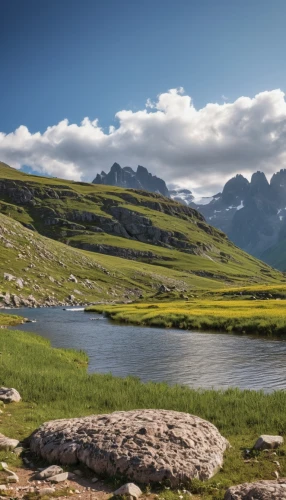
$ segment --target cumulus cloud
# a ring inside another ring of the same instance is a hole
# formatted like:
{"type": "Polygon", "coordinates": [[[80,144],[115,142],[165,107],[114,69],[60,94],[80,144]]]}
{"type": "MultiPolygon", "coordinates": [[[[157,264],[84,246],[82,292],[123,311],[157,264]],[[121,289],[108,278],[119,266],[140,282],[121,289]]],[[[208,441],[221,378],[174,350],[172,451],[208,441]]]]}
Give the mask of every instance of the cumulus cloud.
{"type": "Polygon", "coordinates": [[[22,125],[12,133],[6,134],[0,132],[0,159],[16,168],[20,168],[25,165],[44,174],[79,180],[92,180],[99,171],[106,170],[116,161],[123,166],[144,165],[155,174],[164,178],[167,182],[171,182],[194,189],[203,194],[218,190],[229,177],[237,173],[248,175],[253,171],[262,170],[269,175],[286,165],[286,104],[282,90],[265,91],[252,98],[242,96],[233,102],[211,103],[200,109],[196,109],[190,96],[185,94],[183,88],[178,88],[159,95],[156,100],[147,99],[145,108],[139,111],[121,110],[116,114],[117,126],[110,126],[106,132],[101,128],[98,120],[85,119],[79,124],[69,123],[67,119],[47,128],[43,133],[30,133],[27,127],[22,125]]]}

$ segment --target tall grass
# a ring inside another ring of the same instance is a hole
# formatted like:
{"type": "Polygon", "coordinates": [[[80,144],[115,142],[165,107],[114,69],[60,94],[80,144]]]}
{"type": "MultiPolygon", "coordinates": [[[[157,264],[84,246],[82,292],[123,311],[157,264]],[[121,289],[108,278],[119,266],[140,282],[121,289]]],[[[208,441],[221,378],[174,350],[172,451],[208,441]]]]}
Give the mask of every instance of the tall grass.
{"type": "Polygon", "coordinates": [[[210,420],[226,434],[238,434],[248,431],[249,426],[256,431],[286,433],[286,393],[278,391],[268,395],[260,392],[231,389],[225,391],[203,390],[195,390],[182,386],[169,386],[164,383],[141,383],[139,379],[130,376],[124,379],[102,374],[87,374],[87,356],[81,352],[51,348],[49,342],[35,335],[17,331],[1,330],[0,335],[0,349],[2,362],[0,378],[0,384],[17,387],[25,402],[34,405],[30,417],[32,425],[36,426],[44,419],[66,417],[139,408],[164,408],[193,413],[210,420]]]}

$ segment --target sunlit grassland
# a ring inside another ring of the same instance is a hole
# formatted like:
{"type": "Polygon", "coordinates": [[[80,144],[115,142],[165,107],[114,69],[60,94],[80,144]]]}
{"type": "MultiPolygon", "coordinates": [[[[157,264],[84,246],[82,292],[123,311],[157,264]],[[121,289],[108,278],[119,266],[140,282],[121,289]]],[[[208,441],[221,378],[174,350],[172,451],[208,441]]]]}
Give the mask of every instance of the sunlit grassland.
{"type": "MultiPolygon", "coordinates": [[[[8,405],[1,416],[0,432],[12,437],[22,439],[28,437],[33,430],[43,422],[51,419],[75,417],[93,414],[142,408],[154,408],[167,409],[191,413],[206,419],[215,424],[223,435],[228,438],[232,446],[226,453],[223,469],[212,479],[203,483],[196,481],[189,487],[193,493],[199,493],[201,498],[222,498],[226,487],[232,484],[263,478],[270,479],[276,467],[271,456],[263,453],[250,456],[250,462],[245,462],[244,450],[251,448],[255,440],[262,433],[286,435],[286,393],[282,391],[266,394],[262,392],[229,389],[225,391],[203,390],[196,390],[183,386],[170,386],[164,383],[141,383],[139,379],[132,377],[122,378],[114,377],[110,374],[88,374],[86,369],[88,360],[85,354],[77,351],[51,348],[48,341],[36,335],[13,330],[0,330],[1,374],[1,384],[17,388],[23,397],[22,403],[8,405]]],[[[282,476],[286,467],[286,450],[283,446],[276,458],[280,463],[282,476]]],[[[13,453],[2,452],[0,458],[12,464],[17,462],[13,453]]],[[[169,493],[163,492],[160,496],[164,497],[169,493]]]]}
{"type": "Polygon", "coordinates": [[[23,322],[23,317],[8,314],[0,312],[0,328],[4,326],[4,327],[7,326],[15,325],[19,324],[23,322]]]}
{"type": "Polygon", "coordinates": [[[150,326],[167,327],[174,327],[183,329],[216,330],[245,334],[249,333],[253,334],[282,337],[286,335],[286,311],[285,302],[281,300],[223,300],[218,298],[217,300],[201,299],[168,302],[136,303],[112,306],[92,306],[85,309],[88,311],[103,312],[114,321],[150,326]]]}

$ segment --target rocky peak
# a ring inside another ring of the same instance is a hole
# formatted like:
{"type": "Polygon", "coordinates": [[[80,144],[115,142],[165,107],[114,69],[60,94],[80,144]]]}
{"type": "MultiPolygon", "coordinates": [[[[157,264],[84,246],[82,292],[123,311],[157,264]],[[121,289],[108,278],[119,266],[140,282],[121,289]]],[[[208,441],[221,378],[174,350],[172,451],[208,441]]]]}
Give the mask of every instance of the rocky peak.
{"type": "Polygon", "coordinates": [[[127,166],[122,168],[116,161],[112,166],[109,173],[101,172],[103,173],[97,175],[93,181],[94,184],[102,184],[136,189],[140,189],[152,192],[157,192],[169,198],[170,195],[164,180],[152,175],[145,167],[139,165],[136,172],[131,167],[127,166]]]}
{"type": "Polygon", "coordinates": [[[257,172],[253,174],[251,179],[250,186],[249,195],[252,196],[265,196],[265,197],[269,196],[270,190],[270,186],[266,177],[264,173],[259,171],[257,171],[257,172]]]}
{"type": "Polygon", "coordinates": [[[222,194],[222,200],[225,205],[236,206],[240,205],[241,201],[244,200],[248,193],[249,189],[249,181],[244,177],[240,174],[238,174],[229,180],[225,185],[222,194]]]}

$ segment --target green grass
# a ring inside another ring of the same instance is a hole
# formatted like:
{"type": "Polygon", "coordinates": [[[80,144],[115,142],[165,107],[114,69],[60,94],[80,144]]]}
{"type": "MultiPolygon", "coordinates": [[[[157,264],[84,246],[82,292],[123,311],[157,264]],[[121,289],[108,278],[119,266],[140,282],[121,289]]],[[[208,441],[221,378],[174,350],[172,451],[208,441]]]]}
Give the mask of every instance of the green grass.
{"type": "Polygon", "coordinates": [[[115,305],[116,306],[104,305],[86,307],[86,311],[104,312],[111,319],[118,322],[125,322],[140,325],[163,327],[174,327],[182,329],[211,330],[279,337],[286,337],[286,314],[285,301],[279,300],[252,300],[232,299],[224,300],[218,295],[216,299],[199,299],[168,301],[164,302],[153,300],[152,302],[115,305]]]}
{"type": "Polygon", "coordinates": [[[1,313],[0,311],[0,328],[4,326],[4,327],[9,326],[15,325],[19,324],[23,322],[23,317],[18,316],[14,315],[10,315],[5,313],[1,313]]]}
{"type": "MultiPolygon", "coordinates": [[[[268,394],[260,392],[229,389],[225,391],[195,390],[181,386],[169,386],[164,383],[142,383],[135,377],[119,378],[110,375],[86,374],[87,358],[83,352],[51,348],[49,342],[35,335],[18,331],[0,330],[1,373],[0,380],[1,385],[16,387],[24,398],[21,403],[8,405],[1,416],[0,432],[12,437],[22,439],[26,437],[41,423],[50,419],[76,417],[92,414],[140,408],[157,408],[181,411],[197,415],[210,421],[216,425],[224,436],[228,438],[233,448],[226,452],[224,467],[214,478],[204,483],[194,481],[190,487],[193,492],[200,494],[202,498],[222,498],[227,485],[263,478],[271,478],[275,468],[274,460],[280,460],[282,476],[286,467],[286,450],[283,446],[275,458],[267,453],[249,455],[250,462],[245,462],[245,449],[250,449],[259,435],[263,433],[286,435],[286,392],[279,391],[268,394]]],[[[8,456],[8,463],[18,465],[15,456],[11,452],[8,456]]],[[[167,500],[175,495],[167,490],[159,494],[167,500]]],[[[5,457],[7,462],[7,452],[2,452],[0,456],[0,461],[5,457]]]]}
{"type": "MultiPolygon", "coordinates": [[[[137,287],[144,294],[148,294],[162,282],[181,289],[213,289],[225,286],[237,286],[263,283],[278,284],[286,280],[282,274],[272,269],[264,263],[248,255],[228,240],[222,232],[208,225],[196,211],[154,193],[70,181],[29,175],[11,168],[0,162],[0,181],[14,181],[19,188],[27,188],[34,191],[34,204],[24,203],[15,204],[15,200],[3,195],[0,201],[0,212],[22,224],[32,224],[41,235],[80,248],[100,244],[122,249],[152,253],[155,257],[137,256],[137,262],[119,259],[106,255],[90,252],[85,254],[86,259],[92,260],[91,255],[95,255],[96,262],[101,263],[107,271],[118,272],[114,278],[116,295],[112,296],[113,288],[108,285],[104,277],[99,277],[99,288],[95,293],[94,301],[100,296],[108,300],[125,295],[130,288],[137,287]],[[90,228],[95,222],[77,221],[82,228],[70,229],[68,225],[72,221],[74,213],[90,212],[111,219],[109,208],[116,205],[150,218],[154,227],[174,233],[180,232],[179,238],[192,246],[194,254],[184,252],[172,247],[164,247],[149,243],[143,243],[134,238],[125,238],[112,234],[90,232],[90,228]],[[59,218],[63,221],[68,221],[67,226],[44,224],[47,216],[59,218]],[[125,290],[119,293],[117,287],[125,290]]],[[[4,267],[9,260],[14,265],[15,256],[7,251],[2,261],[4,267]]],[[[47,290],[63,296],[59,291],[57,286],[51,287],[49,282],[44,277],[44,284],[48,286],[47,290]]],[[[67,266],[72,274],[72,254],[67,249],[67,266]]],[[[51,251],[62,253],[61,247],[50,244],[51,251]]],[[[73,287],[68,287],[67,292],[73,294],[73,287]]],[[[85,297],[90,301],[91,294],[87,292],[85,297]]],[[[89,273],[90,267],[87,263],[85,271],[89,273]]],[[[82,254],[77,253],[78,260],[82,254]]]]}

